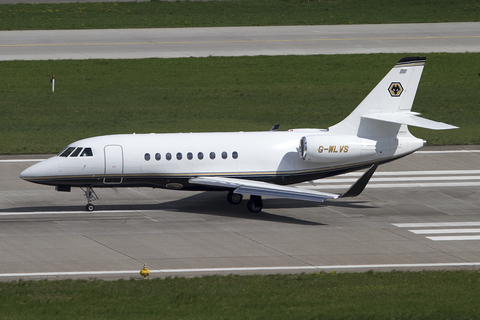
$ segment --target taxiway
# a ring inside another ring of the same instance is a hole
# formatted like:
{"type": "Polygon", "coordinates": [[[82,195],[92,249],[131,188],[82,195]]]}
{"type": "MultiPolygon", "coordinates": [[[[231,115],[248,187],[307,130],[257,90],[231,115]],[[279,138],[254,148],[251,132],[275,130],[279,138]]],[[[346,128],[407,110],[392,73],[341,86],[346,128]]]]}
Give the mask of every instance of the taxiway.
{"type": "Polygon", "coordinates": [[[121,59],[226,56],[288,55],[339,54],[459,52],[480,52],[480,22],[461,23],[394,24],[376,25],[295,26],[184,28],[118,29],[84,30],[48,30],[0,31],[0,60],[38,60],[61,59],[121,59]]]}
{"type": "MultiPolygon", "coordinates": [[[[101,278],[110,279],[140,277],[139,272],[146,262],[153,277],[176,276],[195,276],[209,274],[289,273],[293,272],[344,271],[479,268],[480,262],[480,146],[460,147],[427,147],[410,156],[380,167],[363,194],[356,198],[318,203],[270,198],[265,199],[263,212],[255,215],[248,212],[244,203],[236,206],[228,204],[225,193],[203,192],[198,193],[141,188],[137,189],[99,189],[95,212],[82,211],[86,200],[77,188],[70,193],[55,192],[54,188],[32,184],[17,178],[22,170],[44,156],[0,156],[0,280],[24,278],[101,278]]],[[[355,174],[317,181],[317,189],[340,193],[356,178],[355,174]]],[[[309,184],[301,184],[305,188],[315,188],[309,184]]]]}

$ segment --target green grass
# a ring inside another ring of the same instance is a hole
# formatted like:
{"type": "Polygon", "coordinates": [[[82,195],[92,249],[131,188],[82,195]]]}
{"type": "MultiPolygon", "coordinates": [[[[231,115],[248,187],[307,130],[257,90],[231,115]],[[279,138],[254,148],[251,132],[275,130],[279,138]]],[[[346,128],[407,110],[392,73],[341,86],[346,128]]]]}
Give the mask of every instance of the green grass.
{"type": "MultiPolygon", "coordinates": [[[[171,59],[111,60],[11,61],[0,62],[2,73],[0,80],[0,154],[37,153],[55,153],[73,141],[97,135],[123,133],[237,131],[269,130],[273,124],[281,123],[281,130],[301,127],[326,128],[345,118],[373,88],[404,54],[373,54],[368,55],[227,57],[171,59]],[[56,77],[56,91],[52,94],[50,79],[53,73],[56,77]]],[[[424,117],[459,126],[458,130],[436,131],[412,128],[414,134],[432,144],[480,144],[479,107],[480,78],[473,66],[478,65],[480,53],[464,54],[429,54],[413,110],[422,113],[424,117]]]]}
{"type": "Polygon", "coordinates": [[[480,275],[478,271],[454,271],[392,272],[380,273],[371,271],[364,273],[325,273],[290,275],[250,276],[207,276],[199,278],[174,278],[146,280],[115,281],[109,282],[97,280],[27,281],[0,283],[0,318],[5,319],[77,319],[81,318],[92,319],[309,319],[434,319],[478,319],[480,312],[478,297],[480,290],[480,275]]]}
{"type": "Polygon", "coordinates": [[[320,0],[292,0],[235,0],[233,1],[205,1],[191,2],[186,1],[168,2],[163,1],[116,3],[76,3],[54,4],[0,4],[0,30],[55,29],[139,28],[178,27],[245,26],[284,25],[354,24],[446,22],[480,21],[480,0],[453,1],[449,0],[426,0],[422,1],[410,0],[394,1],[372,0],[320,0]]]}

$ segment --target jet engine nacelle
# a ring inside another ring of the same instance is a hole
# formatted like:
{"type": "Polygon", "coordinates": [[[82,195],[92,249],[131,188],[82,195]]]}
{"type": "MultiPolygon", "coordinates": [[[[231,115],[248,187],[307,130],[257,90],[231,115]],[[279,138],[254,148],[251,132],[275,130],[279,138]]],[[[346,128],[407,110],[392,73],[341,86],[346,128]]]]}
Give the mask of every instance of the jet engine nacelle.
{"type": "Polygon", "coordinates": [[[298,149],[298,153],[301,158],[306,161],[320,162],[325,163],[334,162],[353,161],[361,159],[371,158],[376,156],[376,142],[372,140],[364,139],[356,137],[346,136],[318,135],[302,136],[298,149]]]}

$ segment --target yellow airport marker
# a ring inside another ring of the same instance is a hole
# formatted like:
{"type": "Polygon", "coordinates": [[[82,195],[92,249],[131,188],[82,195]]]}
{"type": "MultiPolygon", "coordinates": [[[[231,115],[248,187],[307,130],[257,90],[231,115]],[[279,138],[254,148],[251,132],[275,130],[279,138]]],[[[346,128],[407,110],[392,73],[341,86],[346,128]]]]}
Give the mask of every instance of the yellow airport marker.
{"type": "Polygon", "coordinates": [[[144,263],[144,267],[143,268],[140,272],[140,275],[144,277],[144,279],[148,279],[149,273],[149,268],[148,270],[147,265],[148,264],[144,263]]]}

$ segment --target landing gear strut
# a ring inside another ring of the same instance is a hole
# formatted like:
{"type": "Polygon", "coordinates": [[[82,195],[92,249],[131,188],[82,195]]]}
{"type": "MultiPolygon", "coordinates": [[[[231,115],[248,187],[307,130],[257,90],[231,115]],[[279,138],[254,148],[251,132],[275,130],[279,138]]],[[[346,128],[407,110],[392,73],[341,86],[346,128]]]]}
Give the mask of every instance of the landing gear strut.
{"type": "Polygon", "coordinates": [[[247,207],[250,212],[254,213],[258,213],[262,210],[263,206],[263,202],[262,201],[261,196],[250,195],[250,199],[247,204],[247,207]]]}
{"type": "Polygon", "coordinates": [[[92,202],[99,199],[95,192],[91,186],[87,186],[84,190],[84,188],[81,188],[82,191],[84,191],[85,195],[86,198],[88,203],[87,202],[86,209],[88,211],[94,211],[94,205],[90,202],[92,202]]]}

